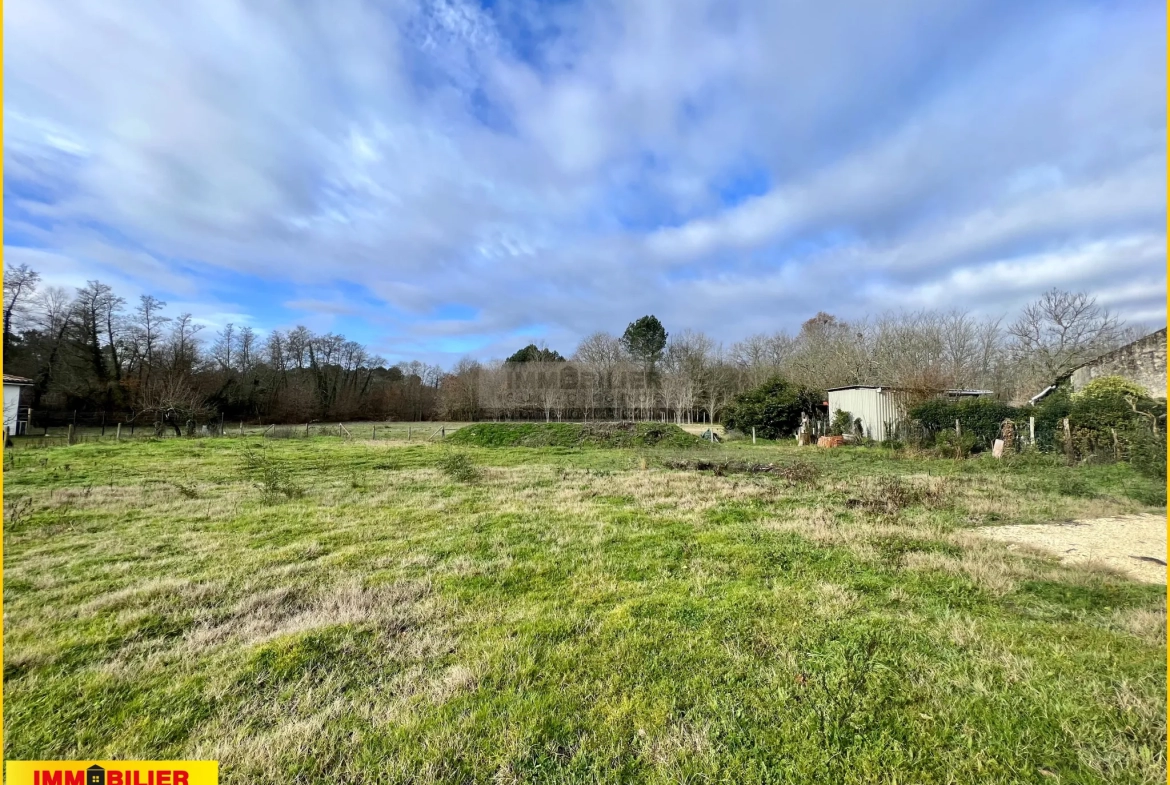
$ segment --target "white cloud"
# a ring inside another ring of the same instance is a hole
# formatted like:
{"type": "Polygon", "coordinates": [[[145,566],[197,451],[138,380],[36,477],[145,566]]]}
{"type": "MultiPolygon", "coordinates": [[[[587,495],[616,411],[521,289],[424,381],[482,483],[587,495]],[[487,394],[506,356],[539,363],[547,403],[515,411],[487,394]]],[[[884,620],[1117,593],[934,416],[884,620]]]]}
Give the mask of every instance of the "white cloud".
{"type": "MultiPolygon", "coordinates": [[[[994,280],[1011,289],[1003,305],[1062,281],[1102,293],[1121,311],[1152,312],[1141,290],[1116,286],[1116,271],[1147,281],[1165,265],[1165,72],[1164,9],[1150,5],[930,3],[906,0],[871,5],[649,0],[545,6],[524,0],[502,0],[491,10],[460,0],[310,0],[292,13],[236,0],[191,5],[124,0],[101,4],[15,0],[6,6],[6,228],[50,254],[42,259],[62,281],[101,275],[133,294],[146,289],[196,303],[204,283],[178,267],[250,275],[294,288],[284,315],[342,316],[346,301],[331,294],[349,284],[385,301],[392,316],[368,314],[368,341],[424,353],[441,336],[491,348],[536,328],[564,343],[596,328],[617,329],[647,311],[728,339],[756,329],[790,327],[820,308],[846,311],[954,300],[958,291],[995,302],[994,280]],[[770,189],[727,208],[719,192],[743,168],[764,170],[770,189]],[[477,318],[421,324],[446,303],[468,306],[477,318]]],[[[243,302],[207,305],[220,316],[248,310],[243,302]]]]}

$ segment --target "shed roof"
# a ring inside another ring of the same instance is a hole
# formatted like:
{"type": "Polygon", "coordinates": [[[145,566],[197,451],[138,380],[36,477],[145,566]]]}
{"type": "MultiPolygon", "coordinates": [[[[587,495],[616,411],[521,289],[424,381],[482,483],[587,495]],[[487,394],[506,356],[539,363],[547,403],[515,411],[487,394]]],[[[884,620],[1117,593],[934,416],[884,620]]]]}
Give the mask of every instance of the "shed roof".
{"type": "MultiPolygon", "coordinates": [[[[902,390],[907,389],[889,385],[848,385],[839,387],[829,388],[826,392],[861,389],[887,390],[902,390]]],[[[969,395],[973,396],[986,395],[990,395],[995,392],[991,390],[975,389],[947,389],[938,392],[949,395],[969,395]]]]}
{"type": "Polygon", "coordinates": [[[7,374],[3,374],[3,383],[6,385],[34,385],[34,380],[24,377],[7,374]]]}

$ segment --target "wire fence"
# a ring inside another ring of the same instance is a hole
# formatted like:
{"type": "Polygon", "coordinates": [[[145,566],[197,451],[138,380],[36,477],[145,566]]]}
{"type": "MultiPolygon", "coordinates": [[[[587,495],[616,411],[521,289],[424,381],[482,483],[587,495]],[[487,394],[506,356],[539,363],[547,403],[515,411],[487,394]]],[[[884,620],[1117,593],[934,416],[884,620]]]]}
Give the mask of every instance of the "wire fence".
{"type": "Polygon", "coordinates": [[[430,441],[444,438],[467,423],[450,422],[339,422],[265,423],[259,420],[228,420],[220,418],[176,424],[156,422],[144,422],[130,418],[98,413],[70,412],[22,412],[14,427],[7,424],[7,446],[16,449],[31,449],[88,443],[213,438],[309,439],[330,436],[348,440],[430,441]]]}

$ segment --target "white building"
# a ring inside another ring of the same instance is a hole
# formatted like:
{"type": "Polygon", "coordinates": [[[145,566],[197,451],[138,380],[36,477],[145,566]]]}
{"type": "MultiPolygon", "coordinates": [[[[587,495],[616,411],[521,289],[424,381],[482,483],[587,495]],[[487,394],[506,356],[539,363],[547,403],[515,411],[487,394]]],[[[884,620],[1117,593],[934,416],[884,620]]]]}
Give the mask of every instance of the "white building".
{"type": "MultiPolygon", "coordinates": [[[[829,418],[835,417],[838,410],[848,412],[854,421],[860,420],[863,436],[880,441],[893,436],[893,430],[896,424],[908,418],[909,396],[905,390],[889,387],[855,385],[827,390],[829,418]]],[[[953,398],[977,397],[992,394],[990,390],[947,390],[942,393],[942,397],[953,398]]]]}
{"type": "Polygon", "coordinates": [[[34,385],[32,380],[22,377],[4,374],[3,379],[4,401],[4,427],[8,434],[14,435],[20,432],[18,425],[20,409],[21,393],[22,388],[34,385]]]}

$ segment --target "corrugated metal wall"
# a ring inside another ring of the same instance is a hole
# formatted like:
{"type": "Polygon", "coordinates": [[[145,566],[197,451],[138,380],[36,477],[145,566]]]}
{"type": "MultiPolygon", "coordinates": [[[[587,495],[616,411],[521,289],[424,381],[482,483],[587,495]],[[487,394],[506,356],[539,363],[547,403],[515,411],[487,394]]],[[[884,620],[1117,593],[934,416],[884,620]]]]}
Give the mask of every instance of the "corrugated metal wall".
{"type": "Polygon", "coordinates": [[[867,437],[880,441],[887,437],[886,428],[906,418],[906,409],[903,395],[893,390],[860,388],[828,392],[829,415],[832,419],[838,410],[849,412],[854,420],[861,419],[864,433],[867,437]]]}

